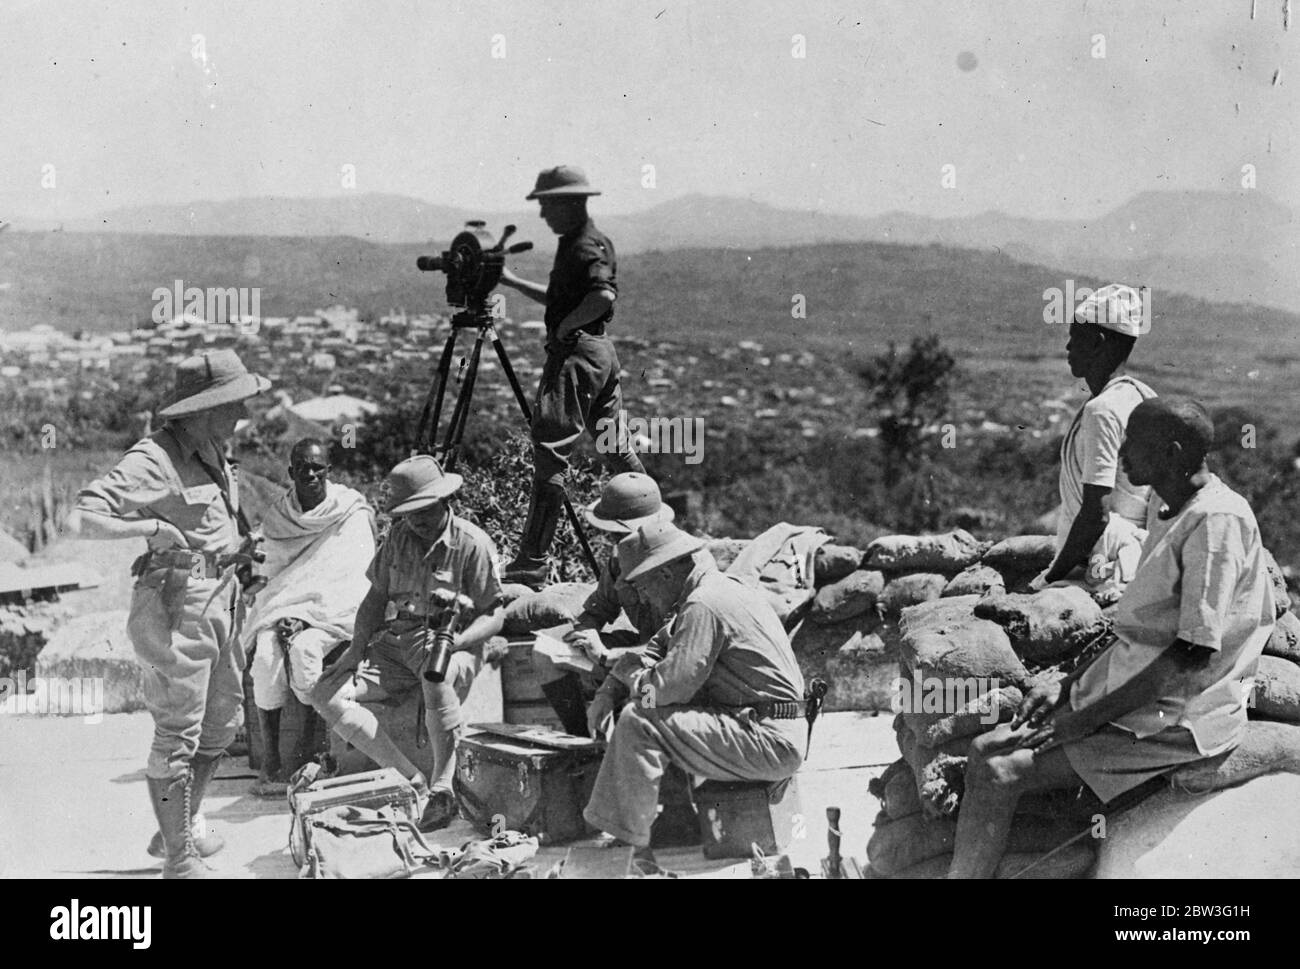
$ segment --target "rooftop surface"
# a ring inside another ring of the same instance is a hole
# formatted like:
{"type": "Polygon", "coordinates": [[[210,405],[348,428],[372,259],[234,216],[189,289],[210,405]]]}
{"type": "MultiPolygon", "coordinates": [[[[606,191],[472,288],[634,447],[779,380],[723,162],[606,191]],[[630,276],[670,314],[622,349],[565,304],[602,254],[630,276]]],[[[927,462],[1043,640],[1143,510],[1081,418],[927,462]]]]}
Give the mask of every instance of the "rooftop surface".
{"type": "MultiPolygon", "coordinates": [[[[152,734],[152,720],[147,713],[105,715],[97,725],[72,717],[0,715],[0,877],[76,878],[157,878],[162,864],[144,851],[156,827],[145,789],[144,765],[152,734]]],[[[817,875],[827,851],[825,807],[841,807],[842,853],[865,865],[865,848],[878,803],[867,794],[867,782],[898,756],[890,716],[847,712],[826,714],[814,728],[812,752],[797,778],[807,834],[790,845],[791,862],[817,875]]],[[[223,834],[227,846],[208,861],[218,875],[235,878],[292,878],[298,875],[287,849],[289,814],[285,801],[257,799],[247,793],[255,775],[243,757],[225,761],[203,806],[210,828],[223,834]]],[[[750,877],[749,863],[705,860],[697,847],[656,852],[661,865],[686,877],[750,877]]],[[[460,821],[429,838],[430,843],[451,849],[479,836],[467,821],[460,821]]],[[[534,860],[542,874],[565,857],[568,845],[541,849],[534,860]]]]}

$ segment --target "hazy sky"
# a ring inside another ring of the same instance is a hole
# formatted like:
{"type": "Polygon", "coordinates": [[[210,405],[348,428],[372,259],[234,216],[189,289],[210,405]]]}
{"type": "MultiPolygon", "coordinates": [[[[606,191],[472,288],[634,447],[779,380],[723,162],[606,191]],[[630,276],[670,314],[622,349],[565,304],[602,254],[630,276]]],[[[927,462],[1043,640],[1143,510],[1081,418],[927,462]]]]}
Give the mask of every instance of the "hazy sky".
{"type": "Polygon", "coordinates": [[[1244,163],[1256,166],[1259,190],[1300,209],[1300,157],[1294,123],[1300,112],[1300,23],[1283,30],[1283,0],[1243,0],[1207,2],[811,2],[468,2],[259,0],[220,2],[0,0],[0,219],[9,213],[71,217],[118,206],[270,194],[344,194],[345,165],[355,166],[355,191],[391,192],[493,212],[519,208],[538,168],[564,161],[583,164],[605,192],[604,211],[632,211],[689,192],[741,195],[784,206],[870,214],[897,208],[941,217],[997,209],[1024,216],[1075,217],[1104,212],[1144,189],[1238,189],[1244,163]],[[941,187],[943,165],[955,165],[956,188],[941,187]],[[655,188],[643,187],[643,165],[655,165],[655,188]],[[1105,58],[1091,56],[1097,34],[1104,36],[1105,58]]]}

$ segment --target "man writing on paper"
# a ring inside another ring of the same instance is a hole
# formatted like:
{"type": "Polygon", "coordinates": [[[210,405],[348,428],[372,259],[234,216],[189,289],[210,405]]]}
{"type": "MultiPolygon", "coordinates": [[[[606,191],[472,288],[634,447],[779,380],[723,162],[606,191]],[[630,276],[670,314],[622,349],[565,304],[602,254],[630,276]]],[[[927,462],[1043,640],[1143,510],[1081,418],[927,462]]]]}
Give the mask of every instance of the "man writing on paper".
{"type": "Polygon", "coordinates": [[[594,735],[602,735],[619,706],[623,705],[584,816],[593,826],[638,849],[637,856],[650,860],[650,837],[664,771],[671,765],[711,780],[780,782],[792,776],[801,764],[806,736],[804,682],[787,634],[764,594],[720,572],[701,541],[662,521],[641,526],[618,546],[620,570],[645,599],[676,617],[653,637],[645,649],[628,653],[615,665],[589,709],[589,725],[594,735]]]}
{"type": "MultiPolygon", "coordinates": [[[[645,644],[668,618],[637,595],[636,590],[621,577],[617,554],[611,554],[602,568],[597,587],[588,598],[571,631],[564,638],[567,645],[587,661],[560,660],[561,666],[554,659],[561,651],[548,649],[542,640],[533,650],[533,663],[543,691],[567,733],[587,737],[587,707],[610,668],[627,649],[645,644]],[[633,628],[603,631],[625,612],[633,628]]],[[[589,523],[619,542],[643,524],[657,521],[670,522],[674,516],[673,509],[662,502],[659,487],[648,475],[628,471],[608,479],[599,499],[585,513],[589,523]]]]}

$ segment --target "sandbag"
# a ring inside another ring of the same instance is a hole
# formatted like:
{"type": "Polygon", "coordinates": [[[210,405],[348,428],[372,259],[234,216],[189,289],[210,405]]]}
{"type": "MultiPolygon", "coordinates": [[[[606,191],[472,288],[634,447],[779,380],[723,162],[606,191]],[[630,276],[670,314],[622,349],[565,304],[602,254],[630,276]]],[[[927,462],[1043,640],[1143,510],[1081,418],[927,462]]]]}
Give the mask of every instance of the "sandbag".
{"type": "MultiPolygon", "coordinates": [[[[1088,875],[1096,862],[1096,850],[1093,843],[1085,840],[1069,846],[1045,859],[1043,852],[1009,852],[1004,855],[994,874],[994,879],[1008,879],[1016,877],[1032,880],[1082,879],[1088,875]]],[[[951,866],[952,854],[947,854],[928,859],[889,877],[896,879],[945,879],[951,866]]]]}
{"type": "Polygon", "coordinates": [[[1183,766],[1169,775],[1171,787],[1184,793],[1201,794],[1238,785],[1264,774],[1279,772],[1300,774],[1300,724],[1256,720],[1248,722],[1241,744],[1228,753],[1183,766]]]}
{"type": "Polygon", "coordinates": [[[907,673],[922,677],[984,677],[998,680],[1002,685],[1019,684],[1028,675],[1021,659],[1015,654],[1005,631],[996,623],[975,617],[972,610],[977,600],[973,595],[938,599],[904,610],[901,621],[900,662],[907,673]]]}
{"type": "Polygon", "coordinates": [[[1291,601],[1284,573],[1270,552],[1264,548],[1263,554],[1266,567],[1273,586],[1276,616],[1280,617],[1290,609],[1291,601]]]}
{"type": "Polygon", "coordinates": [[[994,545],[981,557],[980,562],[1003,573],[1023,574],[1040,572],[1051,564],[1055,557],[1055,537],[1048,535],[1028,535],[1008,538],[994,545]]]}
{"type": "Polygon", "coordinates": [[[809,618],[820,625],[829,625],[864,614],[874,609],[885,584],[884,576],[880,571],[856,570],[840,580],[819,589],[813,602],[809,618]]]}
{"type": "MultiPolygon", "coordinates": [[[[875,827],[867,845],[867,857],[872,868],[879,874],[891,877],[921,862],[944,855],[950,855],[954,848],[956,824],[953,820],[928,818],[922,814],[915,814],[875,827]]],[[[1007,854],[1030,854],[1029,859],[1014,870],[1019,870],[1082,831],[1083,827],[1067,819],[1028,817],[1017,814],[1010,828],[1007,849],[1007,854]]],[[[1090,847],[1089,839],[1081,839],[1077,844],[1090,847]]]]}
{"type": "Polygon", "coordinates": [[[955,823],[947,820],[932,820],[918,813],[880,825],[874,828],[867,845],[867,857],[871,866],[877,873],[889,877],[928,859],[951,853],[955,843],[955,823]]]}
{"type": "Polygon", "coordinates": [[[984,595],[988,593],[1005,591],[1005,579],[995,568],[977,562],[956,575],[944,588],[941,594],[944,597],[971,595],[984,595]]]}
{"type": "Polygon", "coordinates": [[[595,588],[593,583],[561,583],[516,599],[507,606],[504,613],[503,632],[508,635],[517,635],[553,627],[574,621],[582,611],[584,603],[595,588]]]}
{"type": "Polygon", "coordinates": [[[947,582],[946,576],[938,573],[918,572],[895,576],[885,585],[878,598],[879,607],[883,615],[893,617],[900,615],[903,609],[936,599],[940,597],[947,582]]]}
{"type": "Polygon", "coordinates": [[[917,795],[917,787],[910,766],[901,758],[888,766],[880,776],[871,780],[868,786],[869,793],[881,801],[881,811],[890,819],[896,819],[920,812],[921,805],[917,795]]]}
{"type": "Polygon", "coordinates": [[[1252,715],[1300,724],[1300,665],[1279,657],[1271,656],[1261,656],[1255,678],[1255,684],[1250,704],[1252,715]]]}
{"type": "Polygon", "coordinates": [[[818,588],[837,581],[860,568],[863,558],[863,551],[854,547],[827,543],[818,548],[814,560],[814,576],[815,584],[818,588]]]}
{"type": "Polygon", "coordinates": [[[1263,649],[1264,655],[1284,658],[1295,663],[1300,663],[1300,619],[1288,610],[1277,618],[1273,631],[1263,649]]]}
{"type": "Polygon", "coordinates": [[[995,622],[1006,630],[1013,650],[1026,662],[1036,665],[1048,665],[1077,654],[1088,641],[1104,630],[1106,621],[1099,606],[1085,590],[1074,586],[1053,587],[1035,593],[1025,594],[992,594],[981,598],[974,608],[974,616],[995,622]]]}
{"type": "Polygon", "coordinates": [[[920,726],[913,722],[909,724],[916,733],[918,743],[930,747],[937,747],[950,741],[978,736],[998,723],[1011,721],[1023,698],[1022,690],[1014,686],[1007,686],[989,692],[969,702],[959,711],[940,716],[920,726]]]}
{"type": "Polygon", "coordinates": [[[863,566],[894,572],[921,571],[954,573],[978,561],[988,545],[977,540],[965,530],[958,529],[948,533],[933,535],[900,535],[880,537],[868,545],[863,560],[863,566]]]}

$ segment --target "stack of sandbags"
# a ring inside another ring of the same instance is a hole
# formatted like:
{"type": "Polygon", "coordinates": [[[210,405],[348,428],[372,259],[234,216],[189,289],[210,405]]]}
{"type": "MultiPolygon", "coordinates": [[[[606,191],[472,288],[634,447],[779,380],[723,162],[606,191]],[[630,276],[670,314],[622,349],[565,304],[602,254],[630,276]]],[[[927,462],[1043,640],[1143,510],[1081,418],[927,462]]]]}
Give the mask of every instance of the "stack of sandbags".
{"type": "MultiPolygon", "coordinates": [[[[1105,625],[1098,606],[1081,590],[1049,590],[1033,595],[949,595],[903,610],[900,626],[900,711],[894,724],[901,757],[871,788],[883,803],[867,853],[875,874],[885,877],[942,877],[950,860],[955,822],[964,788],[966,756],[975,737],[1012,718],[1030,685],[1047,672],[1033,672],[1085,642],[1105,625]]],[[[1018,813],[1009,850],[997,877],[1010,877],[1082,829],[1076,818],[1058,807],[1046,810],[1030,801],[1018,813]]],[[[1026,873],[1026,877],[1080,877],[1092,867],[1095,854],[1091,843],[1079,843],[1026,873]]]]}
{"type": "Polygon", "coordinates": [[[883,587],[877,597],[876,608],[885,618],[897,618],[905,608],[939,598],[952,578],[979,561],[980,557],[989,547],[989,543],[978,541],[966,531],[960,529],[947,533],[928,535],[898,535],[881,537],[872,542],[864,552],[861,569],[875,571],[881,575],[883,587]]]}
{"type": "Polygon", "coordinates": [[[970,741],[1000,721],[1009,719],[1020,701],[1020,686],[1029,675],[1001,626],[973,615],[977,596],[939,598],[904,610],[901,622],[899,694],[896,701],[899,712],[895,726],[899,746],[924,811],[933,816],[954,814],[960,795],[959,780],[970,741]]]}
{"type": "MultiPolygon", "coordinates": [[[[952,817],[933,817],[926,814],[916,794],[908,766],[901,760],[890,766],[870,789],[883,802],[866,850],[872,875],[888,878],[942,878],[947,874],[955,842],[956,820],[952,817]]],[[[1034,864],[1024,877],[1047,878],[1079,878],[1087,874],[1095,861],[1094,843],[1085,838],[1048,859],[1042,857],[1087,828],[1097,806],[1089,799],[1036,796],[1024,796],[1012,826],[1008,846],[995,877],[1008,879],[1034,864]]]]}

